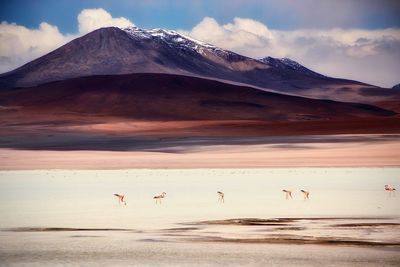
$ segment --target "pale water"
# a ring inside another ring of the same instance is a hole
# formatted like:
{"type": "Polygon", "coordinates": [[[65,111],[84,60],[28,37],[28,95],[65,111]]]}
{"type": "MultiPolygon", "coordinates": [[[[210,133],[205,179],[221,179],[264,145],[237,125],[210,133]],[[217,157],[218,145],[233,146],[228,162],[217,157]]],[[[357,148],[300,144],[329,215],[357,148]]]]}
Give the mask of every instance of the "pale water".
{"type": "MultiPolygon", "coordinates": [[[[385,184],[400,187],[400,168],[284,168],[280,169],[215,169],[151,170],[69,171],[59,170],[45,171],[0,171],[0,226],[3,230],[0,236],[0,261],[6,265],[23,265],[52,266],[56,263],[71,265],[125,265],[152,266],[156,264],[176,266],[200,265],[211,266],[222,264],[230,266],[265,266],[266,262],[279,265],[318,266],[325,259],[332,257],[331,266],[378,266],[383,259],[386,264],[396,266],[400,259],[398,247],[386,248],[331,247],[311,245],[239,244],[200,242],[189,242],[188,238],[216,236],[223,237],[256,238],[265,234],[265,227],[251,228],[221,225],[197,228],[185,234],[168,234],[162,230],[197,225],[195,222],[236,218],[260,218],[264,219],[281,217],[298,218],[367,218],[371,221],[398,223],[400,216],[400,195],[390,194],[383,189],[385,184]],[[129,229],[124,232],[111,231],[43,232],[38,228],[76,228],[129,229]],[[161,204],[156,204],[152,197],[164,191],[168,194],[161,204]],[[127,205],[119,205],[114,193],[126,194],[127,205]],[[293,190],[293,199],[286,200],[282,189],[293,190]],[[225,192],[225,204],[218,203],[217,191],[225,192]],[[310,190],[310,200],[304,200],[300,189],[310,190]],[[10,231],[20,227],[33,228],[26,232],[10,231]],[[334,251],[343,256],[335,259],[334,251]],[[293,251],[287,254],[281,251],[293,251]]],[[[301,224],[308,236],[326,236],[362,238],[374,241],[399,242],[399,228],[350,229],[338,230],[324,226],[333,223],[326,220],[318,224],[305,220],[296,223],[301,224]]],[[[293,230],[278,232],[295,237],[293,230]]]]}

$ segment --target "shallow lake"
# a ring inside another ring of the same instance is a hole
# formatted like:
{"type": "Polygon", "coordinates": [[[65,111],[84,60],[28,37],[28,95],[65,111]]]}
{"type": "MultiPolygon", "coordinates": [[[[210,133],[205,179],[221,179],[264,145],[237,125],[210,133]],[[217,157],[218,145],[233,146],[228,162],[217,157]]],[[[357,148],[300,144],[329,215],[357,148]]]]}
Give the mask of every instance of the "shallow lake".
{"type": "Polygon", "coordinates": [[[384,191],[384,184],[400,186],[400,168],[271,168],[267,169],[156,169],[77,171],[72,170],[8,171],[0,172],[0,265],[13,266],[222,266],[397,266],[400,261],[400,196],[384,191]],[[152,197],[164,191],[168,193],[161,204],[156,204],[152,197]],[[127,205],[120,205],[114,193],[125,194],[127,205]],[[225,192],[225,203],[218,203],[217,191],[225,192]],[[293,190],[293,199],[286,199],[283,189],[293,190]],[[301,189],[310,191],[310,200],[304,200],[301,189]],[[244,220],[226,220],[233,218],[255,218],[244,220]]]}
{"type": "Polygon", "coordinates": [[[62,170],[46,171],[4,171],[0,173],[0,228],[17,227],[87,227],[148,229],[164,227],[165,224],[195,221],[247,217],[263,218],[284,217],[352,217],[361,216],[365,217],[378,216],[400,217],[400,197],[384,191],[384,184],[400,186],[400,168],[283,168],[281,169],[215,169],[149,170],[145,169],[96,171],[66,171],[62,170]],[[152,197],[165,191],[167,194],[161,205],[156,204],[152,197]],[[127,205],[119,205],[114,193],[125,194],[127,205]],[[217,191],[223,191],[225,195],[225,204],[218,203],[217,191]],[[285,199],[284,189],[293,190],[293,199],[285,199]],[[310,191],[310,199],[305,201],[300,189],[310,191]]]}

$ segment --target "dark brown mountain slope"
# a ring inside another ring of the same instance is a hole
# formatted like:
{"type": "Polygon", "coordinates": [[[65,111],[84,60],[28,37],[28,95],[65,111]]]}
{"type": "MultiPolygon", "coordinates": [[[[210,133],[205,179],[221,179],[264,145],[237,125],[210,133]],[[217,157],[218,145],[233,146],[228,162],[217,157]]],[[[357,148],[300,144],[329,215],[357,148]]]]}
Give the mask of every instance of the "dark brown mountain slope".
{"type": "Polygon", "coordinates": [[[275,121],[302,121],[319,120],[328,121],[341,119],[395,116],[394,112],[369,105],[352,103],[344,103],[327,100],[317,100],[262,91],[249,87],[237,86],[215,81],[192,77],[163,74],[129,74],[131,75],[94,76],[49,83],[34,87],[4,90],[0,94],[0,104],[3,112],[17,112],[31,114],[39,113],[44,116],[54,114],[61,116],[72,114],[83,116],[109,116],[149,121],[166,120],[250,120],[275,121]]]}

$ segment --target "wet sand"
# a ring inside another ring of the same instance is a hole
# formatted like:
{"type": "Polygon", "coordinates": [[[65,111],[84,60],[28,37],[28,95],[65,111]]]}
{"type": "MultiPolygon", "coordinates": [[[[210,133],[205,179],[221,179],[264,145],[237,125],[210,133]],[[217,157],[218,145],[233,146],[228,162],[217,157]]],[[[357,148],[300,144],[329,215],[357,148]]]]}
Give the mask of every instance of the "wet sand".
{"type": "Polygon", "coordinates": [[[177,223],[173,228],[145,230],[141,229],[95,228],[44,227],[21,227],[2,229],[2,233],[33,233],[58,232],[77,233],[86,237],[85,232],[95,232],[100,236],[108,232],[122,232],[132,236],[136,240],[151,240],[155,242],[204,242],[227,243],[282,244],[309,244],[355,246],[376,247],[400,247],[400,220],[395,218],[365,218],[361,217],[355,218],[346,217],[316,218],[273,218],[269,219],[251,218],[242,218],[206,221],[187,223],[177,223]]]}
{"type": "Polygon", "coordinates": [[[180,237],[188,236],[188,239],[194,242],[216,242],[270,244],[309,244],[332,245],[361,246],[381,246],[400,247],[400,236],[398,232],[400,229],[400,221],[397,219],[386,218],[338,217],[314,218],[274,218],[270,219],[250,218],[244,218],[204,221],[190,224],[205,227],[201,232],[198,228],[193,231],[187,230],[183,230],[180,237]],[[222,232],[217,234],[219,228],[222,232]],[[197,232],[197,236],[193,234],[197,232]]]}
{"type": "Polygon", "coordinates": [[[3,241],[0,241],[0,258],[2,263],[8,266],[50,266],[54,264],[102,266],[106,265],[121,266],[193,266],[309,266],[397,266],[400,259],[400,236],[397,234],[400,228],[398,220],[387,218],[334,218],[273,218],[269,219],[251,218],[244,218],[195,222],[189,227],[178,224],[174,228],[139,231],[131,229],[73,228],[25,228],[3,229],[0,233],[3,241]],[[355,229],[352,223],[356,222],[363,226],[355,229]],[[348,226],[352,229],[346,231],[341,228],[348,226]]]}

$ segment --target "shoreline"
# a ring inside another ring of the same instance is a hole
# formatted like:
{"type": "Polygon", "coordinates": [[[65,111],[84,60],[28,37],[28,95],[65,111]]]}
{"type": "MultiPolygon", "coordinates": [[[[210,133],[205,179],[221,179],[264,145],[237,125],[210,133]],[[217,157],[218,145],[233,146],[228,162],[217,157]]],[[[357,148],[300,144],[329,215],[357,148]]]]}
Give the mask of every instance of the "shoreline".
{"type": "Polygon", "coordinates": [[[152,242],[205,243],[257,244],[313,245],[318,245],[364,247],[400,248],[400,239],[381,235],[373,235],[366,237],[365,234],[380,231],[395,233],[400,229],[400,218],[394,218],[369,216],[367,217],[281,217],[264,219],[258,218],[240,218],[193,222],[189,223],[175,223],[173,228],[165,228],[148,230],[128,228],[112,228],[108,227],[94,228],[54,227],[20,227],[0,229],[5,235],[37,233],[46,234],[57,233],[85,237],[89,232],[101,237],[119,233],[129,235],[136,241],[142,241],[151,240],[152,242]],[[320,233],[322,227],[325,233],[320,233]]]}
{"type": "Polygon", "coordinates": [[[400,134],[346,134],[344,135],[318,135],[243,137],[204,137],[182,136],[156,137],[149,135],[118,137],[109,136],[91,137],[87,139],[80,137],[76,140],[64,141],[58,137],[52,141],[33,141],[26,139],[26,146],[15,147],[5,139],[0,147],[0,170],[107,170],[130,169],[198,169],[213,168],[217,169],[240,168],[342,168],[390,167],[395,168],[400,167],[400,134]]]}
{"type": "Polygon", "coordinates": [[[331,144],[327,143],[313,144],[303,148],[294,147],[274,147],[274,145],[213,146],[203,150],[183,152],[125,151],[102,151],[84,150],[68,151],[0,149],[0,171],[25,170],[107,170],[130,169],[204,169],[208,168],[217,169],[241,168],[246,169],[253,168],[350,168],[385,167],[396,168],[400,167],[400,140],[387,142],[375,142],[359,144],[355,143],[341,143],[331,144]]]}

